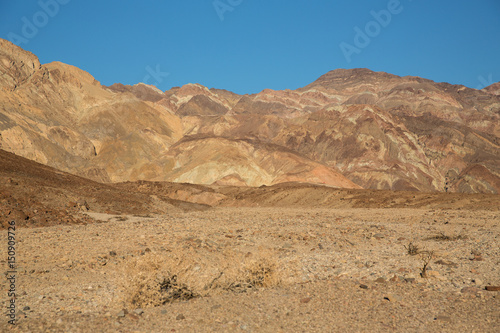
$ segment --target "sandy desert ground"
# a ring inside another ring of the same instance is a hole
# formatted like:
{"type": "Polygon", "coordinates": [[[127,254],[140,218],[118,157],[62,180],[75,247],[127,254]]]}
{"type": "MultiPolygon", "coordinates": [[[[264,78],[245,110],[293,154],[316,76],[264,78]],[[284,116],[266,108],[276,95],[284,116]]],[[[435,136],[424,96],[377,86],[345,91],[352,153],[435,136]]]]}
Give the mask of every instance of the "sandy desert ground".
{"type": "MultiPolygon", "coordinates": [[[[17,282],[17,325],[11,328],[5,316],[0,325],[0,331],[39,332],[287,332],[450,332],[459,330],[467,332],[497,332],[500,325],[500,293],[485,287],[500,286],[500,212],[496,209],[356,208],[335,209],[321,208],[218,207],[208,210],[155,215],[116,215],[85,212],[99,222],[83,225],[58,225],[40,228],[21,228],[16,230],[18,271],[17,282]],[[425,279],[421,275],[424,262],[428,262],[425,279]],[[417,253],[409,254],[408,246],[417,253]]],[[[7,232],[3,231],[0,240],[1,244],[7,244],[7,232]]],[[[2,279],[0,289],[8,290],[7,281],[2,279]]],[[[2,267],[8,264],[2,254],[2,267]]],[[[8,302],[2,297],[3,310],[8,302]]]]}

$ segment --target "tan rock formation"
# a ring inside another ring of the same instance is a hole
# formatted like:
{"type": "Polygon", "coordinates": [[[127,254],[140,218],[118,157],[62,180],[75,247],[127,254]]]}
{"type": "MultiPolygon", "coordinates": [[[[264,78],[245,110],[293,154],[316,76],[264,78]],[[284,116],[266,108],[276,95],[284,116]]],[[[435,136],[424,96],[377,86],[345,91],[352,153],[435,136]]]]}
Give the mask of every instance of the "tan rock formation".
{"type": "Polygon", "coordinates": [[[500,97],[497,93],[498,84],[479,90],[413,77],[404,77],[362,69],[341,69],[329,72],[314,82],[300,89],[279,91],[268,89],[254,95],[238,95],[225,90],[207,88],[199,84],[190,84],[163,92],[155,87],[140,83],[133,86],[117,84],[104,87],[89,74],[75,67],[57,62],[41,65],[35,56],[4,40],[0,40],[0,142],[1,148],[59,169],[101,181],[164,180],[205,184],[266,185],[289,181],[323,183],[336,187],[356,187],[401,190],[478,192],[500,193],[500,97]]]}

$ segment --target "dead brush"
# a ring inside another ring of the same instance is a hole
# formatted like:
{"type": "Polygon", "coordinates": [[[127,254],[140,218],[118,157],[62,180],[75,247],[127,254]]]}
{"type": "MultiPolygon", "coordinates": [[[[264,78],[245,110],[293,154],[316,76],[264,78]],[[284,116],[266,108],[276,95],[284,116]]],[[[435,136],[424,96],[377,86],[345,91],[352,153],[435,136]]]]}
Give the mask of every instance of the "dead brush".
{"type": "Polygon", "coordinates": [[[452,236],[447,235],[443,232],[441,232],[438,234],[427,238],[427,240],[446,241],[451,241],[464,240],[468,238],[468,236],[460,234],[452,236]]]}
{"type": "Polygon", "coordinates": [[[235,273],[232,281],[225,285],[220,285],[223,289],[235,292],[244,292],[250,289],[268,287],[280,284],[280,279],[278,275],[278,271],[275,263],[265,258],[260,258],[257,260],[248,262],[244,266],[240,268],[239,272],[235,273]]]}
{"type": "Polygon", "coordinates": [[[135,306],[142,307],[158,306],[180,300],[188,300],[200,296],[188,287],[188,286],[177,281],[177,275],[169,275],[167,276],[154,279],[153,281],[149,280],[144,281],[144,283],[138,283],[136,290],[129,302],[135,306]]]}
{"type": "Polygon", "coordinates": [[[413,256],[419,254],[420,250],[419,246],[410,241],[408,245],[403,245],[409,255],[413,256]]]}
{"type": "Polygon", "coordinates": [[[254,254],[246,254],[232,250],[224,252],[199,252],[183,248],[178,248],[165,255],[160,255],[152,252],[131,260],[124,268],[125,281],[122,281],[124,293],[121,297],[123,303],[143,308],[160,306],[167,303],[207,296],[223,292],[244,292],[250,289],[269,287],[280,284],[282,273],[277,261],[278,255],[270,250],[266,251],[258,251],[254,254]]]}
{"type": "Polygon", "coordinates": [[[199,296],[191,290],[186,286],[178,283],[176,274],[165,278],[163,280],[159,285],[159,289],[162,294],[163,298],[163,304],[177,300],[188,300],[199,296]]]}
{"type": "Polygon", "coordinates": [[[434,251],[421,251],[420,254],[423,265],[421,269],[421,273],[420,274],[422,278],[427,278],[427,272],[428,266],[431,261],[434,257],[434,251]]]}
{"type": "Polygon", "coordinates": [[[205,295],[203,290],[204,284],[204,280],[198,277],[194,269],[201,258],[193,252],[185,252],[179,251],[162,255],[152,252],[147,253],[139,257],[133,258],[123,266],[123,279],[121,280],[122,288],[124,292],[121,296],[123,303],[143,308],[159,306],[168,303],[181,300],[187,300],[205,295]]]}
{"type": "Polygon", "coordinates": [[[170,258],[152,254],[147,254],[130,262],[126,265],[124,274],[126,278],[122,283],[126,292],[124,296],[124,302],[134,306],[145,308],[158,306],[178,300],[187,300],[198,296],[199,294],[193,286],[190,286],[189,278],[187,274],[186,266],[183,262],[182,258],[170,258]]]}

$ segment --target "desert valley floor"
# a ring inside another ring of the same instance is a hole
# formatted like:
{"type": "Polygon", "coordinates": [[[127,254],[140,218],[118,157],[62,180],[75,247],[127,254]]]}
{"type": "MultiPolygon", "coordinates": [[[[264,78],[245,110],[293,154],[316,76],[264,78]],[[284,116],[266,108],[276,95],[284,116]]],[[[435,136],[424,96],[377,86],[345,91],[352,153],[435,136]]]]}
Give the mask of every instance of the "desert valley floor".
{"type": "MultiPolygon", "coordinates": [[[[460,330],[470,332],[496,332],[500,326],[500,296],[498,291],[487,291],[485,286],[500,286],[500,213],[497,205],[473,209],[399,208],[315,208],[223,207],[194,211],[182,211],[157,215],[119,215],[85,212],[97,222],[81,225],[60,225],[37,228],[22,228],[17,230],[19,268],[18,287],[21,293],[17,301],[19,322],[13,331],[66,332],[108,331],[127,332],[308,332],[361,331],[450,332],[460,330]],[[420,277],[425,259],[430,258],[425,278],[420,277]],[[411,255],[408,247],[413,247],[417,254],[411,255]]],[[[3,332],[10,326],[4,320],[0,327],[3,332]]],[[[1,243],[6,244],[6,232],[2,232],[1,243]]],[[[471,200],[472,195],[462,195],[464,200],[471,200]]],[[[6,290],[6,282],[2,280],[1,290],[6,290]]]]}

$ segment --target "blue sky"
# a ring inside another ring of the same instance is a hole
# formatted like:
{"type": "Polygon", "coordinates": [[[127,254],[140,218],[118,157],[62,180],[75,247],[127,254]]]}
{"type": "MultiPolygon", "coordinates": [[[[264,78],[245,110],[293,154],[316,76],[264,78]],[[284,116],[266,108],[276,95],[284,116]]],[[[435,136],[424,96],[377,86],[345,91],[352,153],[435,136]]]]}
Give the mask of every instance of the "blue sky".
{"type": "Polygon", "coordinates": [[[306,85],[332,69],[363,67],[400,75],[413,75],[477,88],[500,80],[500,1],[496,0],[368,0],[215,0],[128,1],[122,0],[62,0],[16,1],[0,1],[0,37],[11,40],[37,55],[42,63],[61,61],[86,70],[105,86],[118,82],[131,85],[145,80],[163,90],[189,83],[196,83],[241,93],[256,93],[264,89],[295,89],[306,85]]]}

